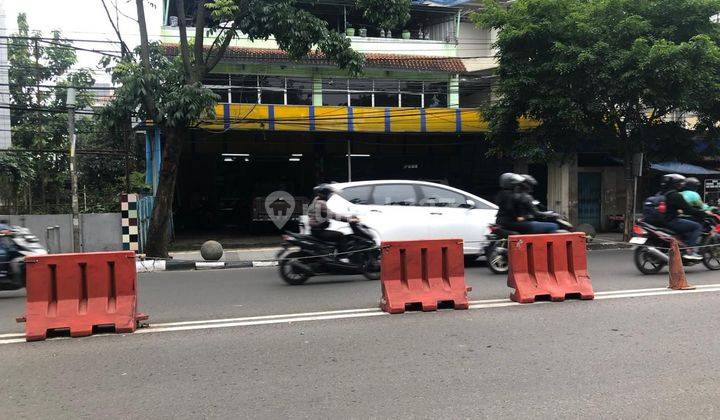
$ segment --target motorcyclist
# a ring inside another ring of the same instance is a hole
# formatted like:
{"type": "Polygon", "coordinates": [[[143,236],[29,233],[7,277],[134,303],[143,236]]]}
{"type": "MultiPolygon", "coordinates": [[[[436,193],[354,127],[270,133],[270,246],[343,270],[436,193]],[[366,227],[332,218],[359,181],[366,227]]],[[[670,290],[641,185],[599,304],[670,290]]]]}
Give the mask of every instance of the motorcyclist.
{"type": "Polygon", "coordinates": [[[344,235],[340,232],[328,229],[331,219],[349,223],[356,223],[360,221],[356,217],[337,214],[328,208],[327,201],[331,197],[335,190],[330,184],[322,184],[312,189],[315,196],[308,209],[308,217],[312,235],[320,240],[337,243],[337,252],[342,252],[345,248],[345,240],[344,235]]]}
{"type": "Polygon", "coordinates": [[[700,179],[693,177],[689,177],[685,179],[685,184],[683,190],[680,192],[685,200],[688,204],[703,211],[713,211],[716,209],[708,205],[704,202],[698,192],[701,186],[700,179]]]}
{"type": "Polygon", "coordinates": [[[511,173],[507,173],[500,176],[500,185],[503,189],[497,198],[499,208],[497,216],[497,223],[502,226],[508,229],[522,233],[537,234],[546,233],[553,233],[557,231],[558,227],[556,223],[540,221],[536,219],[542,219],[545,215],[536,208],[532,194],[533,189],[537,184],[535,178],[529,175],[522,175],[511,173]]]}
{"type": "Polygon", "coordinates": [[[11,228],[7,220],[0,220],[0,277],[6,276],[8,271],[8,254],[10,251],[10,242],[6,235],[10,232],[11,228]]]}
{"type": "Polygon", "coordinates": [[[689,247],[684,258],[689,259],[701,259],[702,257],[698,255],[694,248],[697,244],[702,231],[702,225],[692,220],[683,217],[681,216],[700,217],[704,216],[705,212],[688,204],[688,203],[680,192],[684,187],[686,179],[683,175],[677,174],[667,174],[662,177],[661,184],[661,188],[666,199],[667,206],[665,220],[665,226],[680,235],[685,243],[689,247]]]}

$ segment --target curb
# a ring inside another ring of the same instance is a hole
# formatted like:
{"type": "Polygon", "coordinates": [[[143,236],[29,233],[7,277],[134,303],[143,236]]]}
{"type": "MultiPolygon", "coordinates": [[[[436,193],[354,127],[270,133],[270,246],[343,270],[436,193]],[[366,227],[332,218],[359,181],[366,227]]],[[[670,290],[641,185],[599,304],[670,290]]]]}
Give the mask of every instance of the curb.
{"type": "Polygon", "coordinates": [[[587,250],[613,250],[628,249],[634,246],[630,244],[616,243],[588,243],[587,246],[587,250]]]}
{"type": "Polygon", "coordinates": [[[230,261],[226,262],[220,261],[184,261],[162,260],[144,260],[140,261],[136,261],[136,272],[140,273],[151,272],[169,271],[192,270],[224,269],[229,268],[246,268],[263,267],[278,266],[278,261],[230,261]]]}

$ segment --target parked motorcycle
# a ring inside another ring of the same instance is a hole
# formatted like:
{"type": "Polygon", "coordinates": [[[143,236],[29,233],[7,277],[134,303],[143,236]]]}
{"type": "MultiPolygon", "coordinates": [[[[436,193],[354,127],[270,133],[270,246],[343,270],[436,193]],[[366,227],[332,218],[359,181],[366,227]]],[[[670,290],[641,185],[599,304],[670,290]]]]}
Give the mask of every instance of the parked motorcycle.
{"type": "Polygon", "coordinates": [[[284,239],[283,248],[276,256],[280,258],[279,267],[279,272],[282,279],[288,284],[297,285],[305,283],[309,278],[320,275],[361,274],[372,281],[380,278],[380,250],[377,246],[371,232],[367,226],[359,223],[351,223],[352,234],[346,236],[345,252],[338,256],[336,243],[323,241],[311,235],[306,234],[286,233],[283,238],[284,239]]]}
{"type": "MultiPolygon", "coordinates": [[[[509,270],[507,243],[509,235],[517,235],[521,233],[513,231],[496,224],[489,225],[490,232],[485,239],[489,242],[485,249],[485,255],[489,269],[495,274],[507,274],[509,270]]],[[[544,212],[543,218],[537,221],[553,222],[558,225],[558,233],[566,232],[570,232],[574,230],[573,225],[557,213],[551,212],[544,212]]]]}
{"type": "Polygon", "coordinates": [[[9,229],[0,231],[0,274],[0,290],[17,290],[25,287],[25,267],[24,258],[27,256],[47,254],[47,250],[40,244],[38,238],[29,231],[26,227],[14,226],[9,229]]]}
{"type": "MultiPolygon", "coordinates": [[[[634,237],[630,239],[630,243],[637,245],[634,252],[634,262],[638,270],[644,274],[655,274],[662,270],[669,262],[669,249],[674,238],[680,242],[680,247],[684,246],[674,231],[653,225],[641,220],[633,228],[634,237]]],[[[720,270],[720,215],[713,214],[707,216],[701,220],[703,227],[703,232],[699,242],[699,250],[703,260],[689,260],[683,259],[683,266],[690,266],[702,263],[710,270],[720,270]]]]}

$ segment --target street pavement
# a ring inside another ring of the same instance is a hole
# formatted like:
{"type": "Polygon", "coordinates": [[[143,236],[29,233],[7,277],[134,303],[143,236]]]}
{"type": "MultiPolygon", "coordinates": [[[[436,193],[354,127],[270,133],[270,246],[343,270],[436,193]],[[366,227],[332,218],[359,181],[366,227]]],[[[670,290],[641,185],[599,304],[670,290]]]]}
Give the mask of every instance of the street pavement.
{"type": "MultiPolygon", "coordinates": [[[[29,343],[0,344],[4,370],[0,380],[0,412],[4,418],[28,417],[213,418],[432,418],[604,417],[613,418],[718,418],[720,387],[720,344],[715,325],[720,314],[720,288],[710,286],[688,294],[666,294],[667,274],[641,276],[633,267],[630,251],[591,251],[589,265],[598,300],[514,305],[503,303],[509,292],[504,277],[491,275],[481,263],[466,269],[472,300],[481,300],[469,311],[446,311],[388,316],[374,311],[380,296],[379,283],[353,276],[316,278],[301,286],[286,286],[278,277],[274,268],[148,273],[139,276],[140,309],[150,315],[153,328],[127,336],[112,335],[29,343]],[[328,315],[282,316],[288,314],[335,311],[328,315]],[[639,289],[656,291],[620,292],[639,289]]],[[[0,292],[0,335],[23,331],[13,320],[23,312],[24,292],[0,292]]],[[[688,269],[688,281],[700,285],[720,284],[720,274],[695,267],[688,269]]]]}

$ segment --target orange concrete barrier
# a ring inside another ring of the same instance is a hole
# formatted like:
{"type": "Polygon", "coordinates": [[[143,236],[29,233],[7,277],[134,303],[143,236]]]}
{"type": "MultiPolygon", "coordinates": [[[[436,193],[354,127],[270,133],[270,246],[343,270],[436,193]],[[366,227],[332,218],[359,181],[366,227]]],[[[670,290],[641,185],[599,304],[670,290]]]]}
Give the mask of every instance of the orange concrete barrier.
{"type": "Polygon", "coordinates": [[[26,322],[26,341],[44,340],[49,330],[69,330],[71,337],[87,336],[93,333],[93,327],[114,327],[116,333],[127,333],[135,331],[139,321],[148,317],[137,313],[137,297],[135,255],[133,251],[109,252],[34,256],[26,258],[27,292],[26,315],[18,320],[26,322]]]}
{"type": "Polygon", "coordinates": [[[594,299],[594,293],[587,270],[587,259],[586,242],[584,233],[559,233],[557,234],[529,235],[513,235],[509,237],[508,248],[509,270],[507,286],[515,289],[510,296],[511,300],[522,303],[530,303],[539,298],[548,298],[553,301],[561,301],[568,297],[578,297],[582,299],[594,299]]]}
{"type": "Polygon", "coordinates": [[[462,240],[456,239],[442,240],[400,241],[382,243],[381,278],[382,295],[381,310],[391,313],[403,313],[409,307],[418,306],[424,311],[435,311],[441,304],[456,309],[467,309],[469,305],[467,293],[470,289],[466,286],[464,274],[464,264],[462,240]]]}

